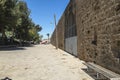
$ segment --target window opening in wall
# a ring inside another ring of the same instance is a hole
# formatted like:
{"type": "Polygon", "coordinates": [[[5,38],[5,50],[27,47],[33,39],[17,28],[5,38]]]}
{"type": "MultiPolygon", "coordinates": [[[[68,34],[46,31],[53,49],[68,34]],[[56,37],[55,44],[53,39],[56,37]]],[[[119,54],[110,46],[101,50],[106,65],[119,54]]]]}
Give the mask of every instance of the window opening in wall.
{"type": "Polygon", "coordinates": [[[73,37],[77,35],[76,26],[76,22],[74,13],[72,11],[72,7],[70,7],[68,13],[64,14],[66,15],[65,22],[66,26],[65,31],[65,38],[73,37]]]}
{"type": "Polygon", "coordinates": [[[95,27],[94,30],[94,41],[93,39],[92,44],[97,45],[97,33],[95,27]]]}

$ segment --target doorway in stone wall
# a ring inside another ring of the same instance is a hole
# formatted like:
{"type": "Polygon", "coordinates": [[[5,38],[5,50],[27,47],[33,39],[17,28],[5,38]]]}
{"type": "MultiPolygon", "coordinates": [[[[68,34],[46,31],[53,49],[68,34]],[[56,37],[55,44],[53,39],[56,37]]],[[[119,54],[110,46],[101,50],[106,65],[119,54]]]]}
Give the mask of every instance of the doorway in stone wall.
{"type": "Polygon", "coordinates": [[[76,18],[75,20],[76,16],[75,18],[75,12],[74,14],[71,6],[68,11],[65,15],[65,50],[71,54],[75,55],[76,57],[77,55],[77,37],[76,24],[76,18]]]}

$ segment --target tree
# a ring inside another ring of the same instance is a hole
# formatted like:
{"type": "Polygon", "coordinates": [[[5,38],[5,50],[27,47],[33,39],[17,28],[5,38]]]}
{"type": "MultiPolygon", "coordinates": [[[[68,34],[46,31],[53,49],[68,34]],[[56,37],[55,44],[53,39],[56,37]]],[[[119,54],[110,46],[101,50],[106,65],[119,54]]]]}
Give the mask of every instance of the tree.
{"type": "Polygon", "coordinates": [[[30,37],[30,41],[32,41],[38,43],[40,42],[40,37],[38,33],[39,32],[37,32],[35,27],[33,27],[33,28],[29,30],[30,37]]]}
{"type": "Polygon", "coordinates": [[[0,30],[2,34],[2,40],[4,44],[6,40],[5,41],[6,37],[5,30],[8,29],[6,30],[11,29],[12,29],[12,26],[15,26],[16,22],[16,19],[15,8],[18,1],[19,0],[0,0],[0,13],[1,11],[0,16],[0,30]]]}
{"type": "Polygon", "coordinates": [[[50,34],[48,33],[47,32],[48,40],[49,42],[49,38],[50,34]]]}
{"type": "Polygon", "coordinates": [[[19,16],[18,23],[19,23],[17,27],[16,28],[15,35],[16,33],[16,38],[20,40],[20,42],[25,41],[27,41],[29,33],[29,29],[31,24],[32,23],[30,17],[29,19],[30,12],[28,8],[26,3],[23,1],[19,1],[19,3],[17,5],[19,16]]]}
{"type": "Polygon", "coordinates": [[[34,26],[36,27],[37,32],[40,32],[42,29],[43,28],[39,25],[34,26]]]}
{"type": "Polygon", "coordinates": [[[12,38],[19,40],[20,42],[24,41],[22,42],[27,41],[39,41],[40,39],[39,33],[38,32],[42,30],[42,27],[40,25],[36,25],[29,16],[30,15],[30,11],[25,1],[21,0],[0,0],[0,33],[2,33],[2,41],[6,41],[5,40],[7,37],[5,33],[7,32],[7,35],[10,35],[8,34],[10,30],[10,33],[12,33],[12,38]]]}

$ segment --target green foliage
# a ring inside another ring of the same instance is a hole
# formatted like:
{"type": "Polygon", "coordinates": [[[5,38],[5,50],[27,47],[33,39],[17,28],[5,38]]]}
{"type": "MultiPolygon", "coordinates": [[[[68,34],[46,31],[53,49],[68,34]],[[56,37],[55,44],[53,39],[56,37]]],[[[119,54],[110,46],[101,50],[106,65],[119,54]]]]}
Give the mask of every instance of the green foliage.
{"type": "Polygon", "coordinates": [[[26,2],[25,2],[21,0],[0,0],[0,31],[2,34],[3,40],[5,36],[6,38],[6,32],[10,31],[10,32],[14,33],[11,35],[15,38],[13,39],[19,39],[21,41],[31,41],[38,42],[40,37],[39,36],[38,32],[42,30],[42,27],[38,25],[35,24],[29,16],[30,16],[30,11],[27,6],[26,2]]]}

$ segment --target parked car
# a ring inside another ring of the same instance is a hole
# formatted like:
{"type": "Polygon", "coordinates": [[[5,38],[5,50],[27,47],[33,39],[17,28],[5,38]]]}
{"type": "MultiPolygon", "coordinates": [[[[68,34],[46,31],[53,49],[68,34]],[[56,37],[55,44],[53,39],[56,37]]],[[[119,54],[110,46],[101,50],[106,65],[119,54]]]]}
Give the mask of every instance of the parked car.
{"type": "Polygon", "coordinates": [[[42,41],[41,44],[47,44],[47,41],[42,41]]]}

